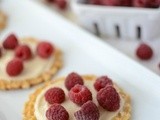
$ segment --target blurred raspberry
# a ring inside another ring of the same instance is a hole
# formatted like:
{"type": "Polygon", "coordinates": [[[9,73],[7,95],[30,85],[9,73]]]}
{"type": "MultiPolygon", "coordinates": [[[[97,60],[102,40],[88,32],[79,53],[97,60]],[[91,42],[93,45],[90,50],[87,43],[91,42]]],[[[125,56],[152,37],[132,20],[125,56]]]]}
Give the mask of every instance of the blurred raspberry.
{"type": "Polygon", "coordinates": [[[44,0],[49,3],[54,3],[56,1],[54,0],[44,0]]]}
{"type": "Polygon", "coordinates": [[[76,119],[77,120],[99,120],[100,114],[98,108],[92,101],[89,101],[87,102],[82,105],[80,110],[74,113],[74,115],[76,119]]]}
{"type": "Polygon", "coordinates": [[[115,111],[119,109],[120,107],[120,97],[116,90],[113,86],[108,86],[106,87],[101,89],[97,94],[97,100],[100,106],[109,111],[115,111]]]}
{"type": "Polygon", "coordinates": [[[9,76],[16,76],[20,74],[22,72],[23,68],[23,63],[20,59],[16,58],[12,59],[14,60],[9,61],[6,68],[6,72],[7,72],[9,76]]]}
{"type": "Polygon", "coordinates": [[[15,51],[15,55],[16,57],[21,59],[24,60],[28,60],[32,57],[32,53],[30,47],[26,45],[21,45],[17,47],[15,51]]]}
{"type": "Polygon", "coordinates": [[[106,76],[100,76],[102,77],[97,78],[95,83],[94,84],[94,88],[98,91],[108,85],[113,85],[113,83],[111,79],[106,76]]]}
{"type": "Polygon", "coordinates": [[[65,99],[65,95],[64,91],[60,88],[56,87],[52,88],[51,88],[48,90],[47,91],[45,94],[45,100],[50,104],[58,103],[62,103],[65,99]]]}
{"type": "Polygon", "coordinates": [[[65,85],[68,90],[69,90],[77,84],[83,85],[83,80],[81,76],[74,72],[71,73],[66,77],[65,81],[65,85]]]}
{"type": "Polygon", "coordinates": [[[139,56],[137,57],[143,60],[147,60],[151,58],[153,55],[153,51],[151,47],[148,45],[143,43],[139,45],[136,51],[136,55],[139,56]]]}
{"type": "Polygon", "coordinates": [[[67,5],[67,1],[65,0],[55,0],[55,4],[61,9],[63,10],[66,9],[67,5]]]}
{"type": "Polygon", "coordinates": [[[37,53],[40,57],[45,58],[49,58],[54,51],[54,48],[51,43],[47,42],[40,42],[37,47],[37,53]]]}
{"type": "Polygon", "coordinates": [[[83,105],[85,103],[90,100],[92,100],[92,94],[88,88],[82,85],[76,84],[78,85],[76,85],[72,88],[71,89],[69,92],[69,97],[71,101],[79,105],[83,105]]]}
{"type": "Polygon", "coordinates": [[[121,5],[124,6],[132,6],[132,0],[121,0],[121,5]]]}
{"type": "Polygon", "coordinates": [[[101,4],[100,0],[89,0],[89,4],[101,5],[99,4],[101,4]]]}
{"type": "Polygon", "coordinates": [[[69,115],[65,108],[62,106],[58,104],[54,104],[51,106],[50,107],[46,112],[46,116],[47,120],[69,120],[69,115]]]}
{"type": "Polygon", "coordinates": [[[102,5],[113,6],[121,6],[122,4],[121,5],[121,0],[100,0],[100,2],[102,5]]]}
{"type": "Polygon", "coordinates": [[[2,48],[0,46],[0,58],[2,55],[2,48]]]}
{"type": "Polygon", "coordinates": [[[18,41],[17,37],[13,34],[11,34],[4,40],[3,45],[3,47],[6,49],[15,49],[18,45],[18,41]]]}
{"type": "Polygon", "coordinates": [[[158,8],[160,5],[160,0],[134,0],[133,5],[136,7],[140,7],[153,8],[158,8]]]}

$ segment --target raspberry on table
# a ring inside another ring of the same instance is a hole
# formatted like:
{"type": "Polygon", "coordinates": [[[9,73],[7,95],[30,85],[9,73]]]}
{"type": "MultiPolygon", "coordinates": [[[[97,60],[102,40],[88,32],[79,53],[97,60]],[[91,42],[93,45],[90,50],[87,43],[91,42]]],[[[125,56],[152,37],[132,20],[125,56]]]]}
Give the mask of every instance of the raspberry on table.
{"type": "Polygon", "coordinates": [[[76,104],[81,106],[82,105],[87,102],[87,101],[92,100],[92,94],[88,88],[86,86],[77,84],[78,85],[76,85],[72,88],[71,89],[69,92],[69,96],[70,100],[76,104]]]}
{"type": "Polygon", "coordinates": [[[77,120],[99,120],[100,114],[98,108],[95,104],[96,103],[91,102],[93,101],[89,101],[87,102],[82,105],[80,110],[75,112],[74,115],[76,119],[77,120]]]}
{"type": "Polygon", "coordinates": [[[59,104],[54,104],[51,106],[50,107],[46,112],[46,116],[47,120],[69,120],[69,115],[65,108],[59,104]]]}
{"type": "Polygon", "coordinates": [[[17,58],[12,59],[14,60],[9,61],[6,68],[6,72],[7,72],[9,76],[16,76],[20,74],[23,70],[23,64],[22,60],[21,60],[17,58]]]}
{"type": "Polygon", "coordinates": [[[52,88],[51,88],[48,90],[47,91],[45,94],[45,100],[50,104],[58,103],[62,103],[65,99],[65,95],[64,91],[60,88],[56,87],[52,88]]]}
{"type": "Polygon", "coordinates": [[[121,0],[100,0],[100,2],[102,5],[113,6],[121,6],[122,4],[121,5],[121,0]]]}
{"type": "Polygon", "coordinates": [[[21,59],[24,60],[29,60],[32,56],[32,52],[29,46],[27,45],[19,45],[15,50],[15,55],[16,57],[21,59]]]}
{"type": "Polygon", "coordinates": [[[113,85],[113,83],[111,79],[106,76],[100,76],[102,77],[97,78],[95,83],[94,84],[94,88],[98,91],[108,85],[113,85]]]}
{"type": "Polygon", "coordinates": [[[109,111],[115,111],[119,109],[120,107],[120,97],[116,90],[113,86],[106,86],[106,87],[101,89],[97,94],[97,100],[100,106],[109,111]]]}
{"type": "Polygon", "coordinates": [[[148,60],[153,56],[153,52],[152,48],[148,45],[144,43],[143,43],[139,45],[136,51],[136,54],[139,59],[144,60],[148,60]]]}
{"type": "Polygon", "coordinates": [[[84,84],[83,80],[81,76],[74,72],[71,73],[66,77],[65,82],[65,87],[69,90],[77,84],[83,85],[84,84]]]}
{"type": "Polygon", "coordinates": [[[47,59],[45,58],[49,58],[54,51],[54,47],[51,43],[47,42],[43,41],[45,42],[40,42],[37,47],[37,54],[41,57],[47,59]]]}
{"type": "Polygon", "coordinates": [[[11,34],[4,40],[3,45],[3,47],[6,49],[15,49],[18,45],[19,44],[18,41],[17,37],[13,34],[11,34]]]}

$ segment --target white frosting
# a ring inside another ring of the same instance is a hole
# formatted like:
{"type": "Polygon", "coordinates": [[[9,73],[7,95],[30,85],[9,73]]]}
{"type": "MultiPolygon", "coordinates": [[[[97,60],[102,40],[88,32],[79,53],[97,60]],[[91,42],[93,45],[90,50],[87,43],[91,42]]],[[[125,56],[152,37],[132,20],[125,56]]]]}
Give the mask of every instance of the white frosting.
{"type": "Polygon", "coordinates": [[[54,58],[52,55],[50,58],[46,59],[40,58],[36,53],[37,42],[24,42],[21,44],[26,44],[30,46],[30,48],[31,48],[33,55],[34,53],[33,58],[29,59],[31,60],[24,61],[24,68],[21,74],[17,76],[12,77],[7,74],[6,71],[6,66],[8,62],[14,58],[14,50],[4,50],[3,53],[2,57],[0,59],[0,79],[11,81],[9,80],[23,80],[30,79],[34,78],[38,76],[42,73],[47,70],[49,70],[49,69],[53,63],[54,59],[54,58]]]}
{"type": "MultiPolygon", "coordinates": [[[[68,111],[69,115],[69,120],[75,120],[74,116],[74,112],[80,110],[80,107],[75,104],[71,101],[69,100],[68,95],[68,90],[65,88],[64,83],[65,82],[59,81],[58,81],[53,84],[49,86],[39,94],[37,98],[34,106],[35,110],[35,115],[37,120],[47,120],[46,115],[45,117],[46,112],[49,107],[49,105],[45,100],[44,95],[47,90],[52,87],[59,87],[63,89],[65,93],[65,100],[61,105],[68,111]]],[[[92,80],[85,80],[85,85],[89,88],[92,93],[93,101],[98,107],[100,112],[100,116],[99,120],[110,120],[118,114],[118,112],[122,111],[123,105],[124,105],[124,101],[121,96],[120,99],[121,97],[120,109],[115,112],[111,112],[107,111],[100,106],[99,105],[96,99],[96,97],[97,91],[94,89],[93,84],[94,81],[92,80]]]]}

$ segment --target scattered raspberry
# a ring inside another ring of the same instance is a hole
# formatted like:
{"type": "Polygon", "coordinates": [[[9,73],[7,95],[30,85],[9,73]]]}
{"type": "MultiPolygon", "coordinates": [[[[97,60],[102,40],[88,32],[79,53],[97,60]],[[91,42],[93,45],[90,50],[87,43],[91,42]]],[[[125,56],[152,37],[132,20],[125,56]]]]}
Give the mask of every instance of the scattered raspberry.
{"type": "Polygon", "coordinates": [[[52,88],[51,88],[48,90],[47,91],[45,94],[45,100],[50,104],[58,103],[62,103],[65,99],[65,95],[64,91],[60,88],[56,87],[52,88]]]}
{"type": "Polygon", "coordinates": [[[69,90],[77,84],[83,85],[84,84],[83,81],[82,77],[76,73],[74,72],[70,73],[66,78],[65,81],[65,85],[68,90],[69,90]]]}
{"type": "Polygon", "coordinates": [[[6,71],[7,72],[9,76],[16,76],[20,74],[22,72],[23,68],[23,63],[20,59],[16,58],[15,58],[12,60],[7,64],[6,71]]]}
{"type": "Polygon", "coordinates": [[[136,54],[139,58],[143,60],[147,60],[151,58],[153,55],[153,51],[151,47],[146,44],[142,43],[144,44],[142,44],[137,48],[136,53],[136,54]]]}
{"type": "Polygon", "coordinates": [[[3,45],[3,47],[6,49],[15,49],[18,45],[18,41],[17,37],[13,34],[11,34],[4,40],[3,45]]]}
{"type": "Polygon", "coordinates": [[[74,115],[76,119],[77,120],[99,120],[100,114],[98,108],[92,101],[89,101],[87,102],[82,105],[80,110],[74,113],[74,115]]]}
{"type": "Polygon", "coordinates": [[[37,47],[37,52],[40,57],[45,58],[49,58],[54,51],[54,47],[52,46],[53,45],[47,42],[40,42],[37,47]]]}
{"type": "Polygon", "coordinates": [[[82,105],[87,102],[87,101],[92,100],[92,95],[89,89],[86,87],[82,85],[76,84],[78,85],[76,85],[72,88],[71,89],[69,92],[69,97],[71,101],[79,105],[82,105]]]}
{"type": "Polygon", "coordinates": [[[64,10],[67,6],[67,1],[65,0],[55,0],[55,4],[61,9],[64,10]]]}
{"type": "Polygon", "coordinates": [[[15,51],[15,55],[16,57],[21,59],[24,60],[28,60],[32,57],[32,53],[30,48],[28,47],[30,46],[25,45],[21,45],[17,47],[15,51]]]}
{"type": "Polygon", "coordinates": [[[121,6],[121,0],[100,0],[100,1],[102,5],[113,6],[121,6]]]}
{"type": "Polygon", "coordinates": [[[62,106],[58,104],[53,104],[46,112],[46,114],[47,120],[68,120],[69,119],[69,115],[65,108],[62,106]]]}
{"type": "Polygon", "coordinates": [[[158,0],[134,0],[133,5],[136,7],[140,7],[153,8],[158,8],[160,4],[160,1],[158,0]]]}
{"type": "Polygon", "coordinates": [[[119,109],[120,107],[120,97],[116,90],[113,86],[106,86],[106,87],[101,89],[97,94],[97,100],[100,106],[101,106],[105,109],[109,111],[115,111],[119,109]]]}
{"type": "Polygon", "coordinates": [[[97,78],[96,82],[94,84],[94,88],[98,91],[108,85],[113,85],[113,83],[111,79],[106,76],[102,76],[98,78],[97,78]]]}

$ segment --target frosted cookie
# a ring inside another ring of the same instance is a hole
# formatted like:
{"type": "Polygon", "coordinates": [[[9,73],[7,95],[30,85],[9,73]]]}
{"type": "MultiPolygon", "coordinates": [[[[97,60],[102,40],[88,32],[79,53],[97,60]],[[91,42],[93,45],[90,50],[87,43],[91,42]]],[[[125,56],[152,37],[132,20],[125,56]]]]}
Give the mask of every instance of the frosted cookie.
{"type": "Polygon", "coordinates": [[[42,82],[51,80],[51,77],[58,72],[62,65],[61,54],[60,50],[50,43],[45,41],[40,41],[36,39],[32,38],[25,38],[19,39],[13,34],[11,34],[2,42],[0,50],[0,89],[5,90],[13,89],[28,88],[34,85],[38,84],[42,82]]]}
{"type": "Polygon", "coordinates": [[[0,31],[4,29],[6,25],[7,21],[7,17],[1,10],[0,13],[0,31]]]}
{"type": "Polygon", "coordinates": [[[71,73],[66,77],[60,78],[53,81],[49,82],[44,86],[38,89],[33,93],[30,95],[29,100],[25,105],[23,115],[23,120],[129,120],[131,116],[131,108],[130,97],[109,78],[106,76],[97,77],[93,75],[85,75],[81,76],[76,73],[71,73]]]}

